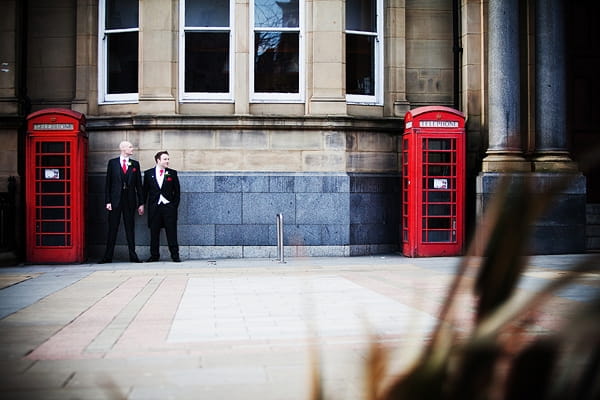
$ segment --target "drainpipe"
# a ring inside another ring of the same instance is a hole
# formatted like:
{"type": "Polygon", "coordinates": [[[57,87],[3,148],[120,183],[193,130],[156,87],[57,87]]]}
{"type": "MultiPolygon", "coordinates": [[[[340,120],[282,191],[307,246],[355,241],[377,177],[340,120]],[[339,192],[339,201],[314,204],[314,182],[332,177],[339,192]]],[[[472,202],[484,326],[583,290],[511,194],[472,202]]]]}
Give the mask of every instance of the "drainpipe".
{"type": "Polygon", "coordinates": [[[460,0],[453,0],[452,3],[453,35],[453,105],[455,109],[460,110],[460,72],[461,68],[460,63],[462,51],[462,48],[460,44],[460,0]]]}
{"type": "Polygon", "coordinates": [[[23,228],[25,224],[25,153],[26,117],[31,111],[31,103],[28,93],[28,84],[27,80],[28,64],[28,32],[29,0],[20,0],[16,2],[16,41],[15,45],[16,49],[15,66],[16,81],[17,115],[18,130],[17,144],[18,148],[17,169],[20,184],[15,189],[18,194],[18,205],[16,205],[17,212],[15,213],[14,220],[17,221],[15,228],[15,237],[16,253],[17,259],[24,259],[25,249],[25,232],[23,228]]]}
{"type": "Polygon", "coordinates": [[[27,80],[28,58],[28,22],[29,0],[16,1],[17,24],[16,61],[16,91],[18,106],[18,118],[25,118],[31,111],[31,102],[28,96],[27,80]]]}

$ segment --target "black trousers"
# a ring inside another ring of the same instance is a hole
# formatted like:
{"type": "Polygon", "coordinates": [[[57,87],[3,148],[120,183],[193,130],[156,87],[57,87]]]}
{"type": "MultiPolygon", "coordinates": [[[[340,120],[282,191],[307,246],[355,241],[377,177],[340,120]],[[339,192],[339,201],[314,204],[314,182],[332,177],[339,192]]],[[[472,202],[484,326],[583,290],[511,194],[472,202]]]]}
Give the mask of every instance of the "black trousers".
{"type": "Polygon", "coordinates": [[[152,258],[160,258],[159,245],[160,229],[164,226],[169,250],[172,258],[179,258],[179,249],[177,235],[177,210],[170,204],[159,204],[157,207],[157,211],[150,222],[150,252],[152,258]]]}
{"type": "Polygon", "coordinates": [[[112,211],[108,211],[108,232],[106,248],[104,256],[104,259],[112,260],[114,253],[114,249],[121,218],[122,216],[123,219],[130,259],[136,259],[137,257],[135,246],[135,220],[134,220],[136,209],[135,204],[129,204],[128,198],[126,190],[122,190],[120,206],[113,207],[112,211]]]}

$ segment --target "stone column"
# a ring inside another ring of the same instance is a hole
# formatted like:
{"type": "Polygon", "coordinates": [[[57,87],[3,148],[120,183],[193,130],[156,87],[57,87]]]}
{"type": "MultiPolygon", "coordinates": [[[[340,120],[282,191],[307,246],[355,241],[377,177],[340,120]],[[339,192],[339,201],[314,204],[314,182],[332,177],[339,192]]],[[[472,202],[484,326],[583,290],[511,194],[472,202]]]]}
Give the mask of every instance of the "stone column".
{"type": "Polygon", "coordinates": [[[519,37],[519,0],[495,0],[489,2],[488,17],[488,47],[489,125],[489,144],[487,155],[483,161],[483,172],[523,172],[530,171],[530,165],[523,157],[520,127],[520,103],[519,98],[520,92],[519,37]]]}
{"type": "Polygon", "coordinates": [[[397,0],[385,3],[385,36],[384,40],[386,57],[384,57],[385,78],[384,101],[384,115],[389,116],[403,117],[410,108],[410,104],[406,98],[407,86],[406,27],[406,4],[405,0],[397,0]]]}
{"type": "Polygon", "coordinates": [[[541,172],[576,171],[578,166],[570,159],[567,149],[566,98],[566,58],[564,8],[564,0],[538,0],[535,9],[536,18],[535,22],[536,30],[535,40],[536,74],[535,112],[536,120],[535,134],[536,154],[534,162],[534,169],[541,172]]]}
{"type": "Polygon", "coordinates": [[[173,51],[175,34],[173,24],[176,19],[173,18],[173,8],[170,2],[159,0],[146,0],[141,2],[139,7],[140,19],[140,45],[141,49],[139,66],[141,70],[140,77],[139,98],[140,102],[139,109],[141,113],[175,113],[176,101],[174,94],[173,51]]]}
{"type": "Polygon", "coordinates": [[[98,4],[90,1],[82,0],[77,0],[76,5],[76,40],[75,71],[75,97],[72,102],[72,109],[84,114],[93,113],[97,113],[98,106],[97,59],[97,53],[98,31],[97,25],[98,15],[98,4]]]}
{"type": "Polygon", "coordinates": [[[236,36],[234,40],[235,45],[234,76],[234,111],[236,115],[248,115],[250,112],[249,95],[249,63],[254,61],[250,61],[249,40],[249,34],[245,33],[250,32],[249,21],[249,5],[248,1],[241,1],[237,0],[235,3],[235,28],[236,36]]]}
{"type": "Polygon", "coordinates": [[[340,0],[314,0],[307,3],[312,5],[312,13],[307,13],[307,19],[309,19],[307,37],[309,44],[306,64],[313,68],[307,75],[308,115],[345,115],[347,111],[345,95],[345,89],[344,28],[345,21],[344,12],[344,2],[340,0]]]}
{"type": "Polygon", "coordinates": [[[529,253],[534,254],[548,254],[579,253],[585,251],[585,176],[575,173],[563,173],[544,157],[565,157],[566,132],[564,113],[560,115],[552,110],[557,107],[564,107],[564,76],[564,66],[555,66],[564,55],[564,38],[555,39],[554,24],[562,15],[562,11],[555,8],[561,0],[538,0],[537,10],[543,12],[545,16],[538,15],[536,24],[540,30],[536,35],[536,52],[536,109],[537,121],[536,136],[539,158],[533,166],[537,169],[532,172],[529,164],[522,158],[519,113],[519,90],[518,11],[519,7],[518,0],[491,0],[489,4],[489,147],[482,172],[477,179],[477,196],[476,201],[478,215],[482,215],[497,192],[499,186],[508,177],[510,183],[507,203],[512,201],[513,195],[523,190],[524,185],[530,185],[531,193],[537,196],[550,196],[553,202],[532,224],[532,233],[528,239],[529,253]],[[544,171],[539,165],[545,165],[544,171]],[[566,181],[569,187],[563,186],[566,181]]]}

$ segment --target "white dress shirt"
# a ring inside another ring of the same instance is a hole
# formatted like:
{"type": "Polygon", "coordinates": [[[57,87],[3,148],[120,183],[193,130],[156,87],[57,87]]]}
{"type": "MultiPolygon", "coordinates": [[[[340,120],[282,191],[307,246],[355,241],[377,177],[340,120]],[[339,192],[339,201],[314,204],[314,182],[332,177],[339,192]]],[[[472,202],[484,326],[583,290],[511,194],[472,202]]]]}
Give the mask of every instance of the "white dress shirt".
{"type": "Polygon", "coordinates": [[[129,166],[129,159],[126,157],[120,156],[119,165],[122,170],[123,164],[123,160],[125,160],[125,166],[126,164],[128,170],[129,166]]]}
{"type": "MultiPolygon", "coordinates": [[[[162,185],[165,177],[166,171],[167,170],[162,168],[157,165],[155,169],[155,173],[156,179],[160,188],[162,188],[162,185]],[[163,174],[160,173],[161,169],[163,172],[163,174]]],[[[158,204],[166,204],[171,203],[161,194],[160,194],[158,202],[158,204]]]]}

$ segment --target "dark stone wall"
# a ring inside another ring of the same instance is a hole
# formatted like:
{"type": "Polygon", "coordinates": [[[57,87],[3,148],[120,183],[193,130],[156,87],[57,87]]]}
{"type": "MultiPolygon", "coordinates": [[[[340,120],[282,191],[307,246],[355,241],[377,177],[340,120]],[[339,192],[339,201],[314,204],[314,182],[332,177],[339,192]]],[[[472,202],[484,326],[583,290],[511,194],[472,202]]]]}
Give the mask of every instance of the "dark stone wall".
{"type": "Polygon", "coordinates": [[[399,235],[401,211],[400,176],[370,176],[363,174],[353,174],[350,178],[350,242],[352,246],[351,255],[365,255],[373,253],[369,245],[394,244],[399,244],[399,235]]]}
{"type": "MultiPolygon", "coordinates": [[[[395,175],[330,173],[193,173],[179,172],[182,194],[179,212],[178,234],[183,258],[258,257],[272,257],[277,247],[276,214],[281,213],[284,219],[284,242],[288,256],[311,255],[329,256],[374,254],[395,251],[398,243],[399,213],[399,178],[395,175]]],[[[106,238],[106,214],[103,205],[104,175],[98,174],[89,177],[88,242],[91,258],[97,258],[101,254],[106,238]]],[[[136,218],[136,242],[141,258],[146,254],[149,241],[149,234],[145,216],[136,218]]],[[[126,243],[121,227],[117,244],[124,247],[126,243]]],[[[166,243],[163,235],[161,245],[166,243]]]]}
{"type": "Polygon", "coordinates": [[[580,174],[546,173],[515,174],[499,173],[481,173],[477,179],[477,204],[478,220],[482,221],[482,217],[498,190],[503,179],[510,181],[508,201],[515,197],[510,194],[510,190],[517,190],[522,187],[526,179],[530,181],[533,194],[538,195],[551,196],[551,202],[549,206],[532,225],[529,246],[530,254],[557,254],[580,253],[585,252],[586,204],[586,178],[580,174]]]}

